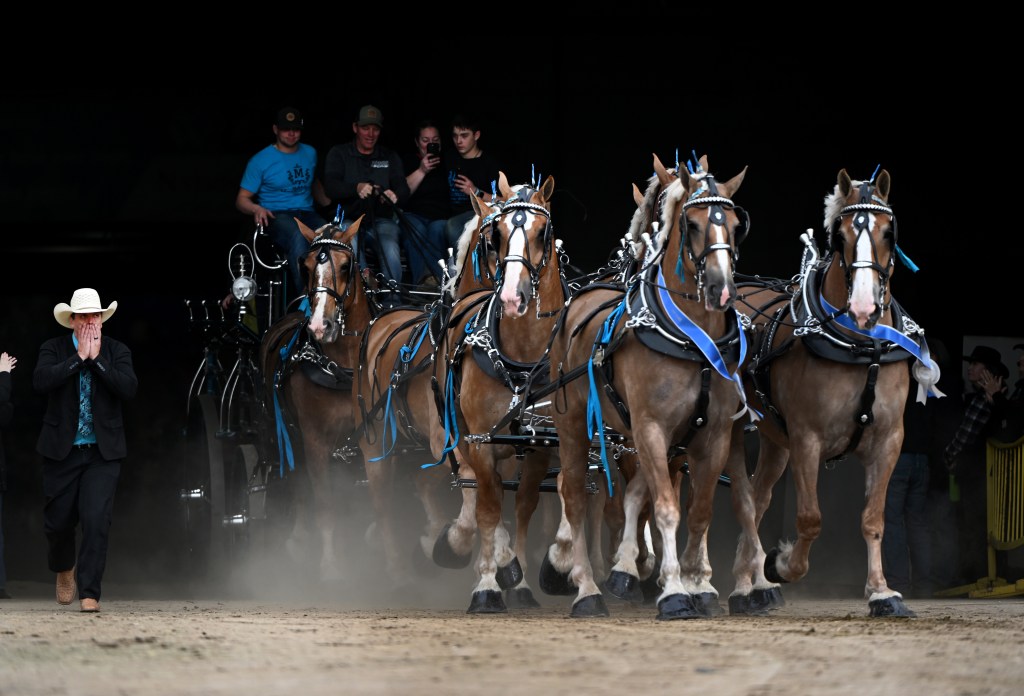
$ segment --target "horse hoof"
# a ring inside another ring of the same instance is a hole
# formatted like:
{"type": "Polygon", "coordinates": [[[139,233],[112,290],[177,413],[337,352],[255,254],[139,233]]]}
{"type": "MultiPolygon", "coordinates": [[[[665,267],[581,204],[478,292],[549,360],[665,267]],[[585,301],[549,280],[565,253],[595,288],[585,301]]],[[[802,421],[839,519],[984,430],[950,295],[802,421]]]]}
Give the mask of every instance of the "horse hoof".
{"type": "Polygon", "coordinates": [[[895,595],[886,599],[873,600],[869,602],[870,613],[870,617],[916,618],[916,614],[906,606],[901,597],[895,595]]]}
{"type": "Polygon", "coordinates": [[[538,608],[542,605],[534,598],[532,591],[526,587],[508,590],[505,594],[506,603],[509,608],[528,609],[538,608]]]}
{"type": "Polygon", "coordinates": [[[496,579],[500,588],[506,590],[513,588],[523,580],[524,575],[520,564],[517,558],[513,557],[512,561],[507,565],[503,567],[498,567],[496,573],[496,579]]]}
{"type": "Polygon", "coordinates": [[[606,617],[610,615],[603,598],[600,594],[587,596],[575,602],[572,607],[570,616],[573,618],[583,618],[606,617]]]}
{"type": "Polygon", "coordinates": [[[506,613],[507,609],[500,591],[492,590],[478,591],[473,593],[470,606],[466,613],[475,614],[483,614],[506,613]]]}
{"type": "Polygon", "coordinates": [[[470,562],[471,558],[471,554],[461,555],[455,552],[448,541],[447,534],[451,525],[447,524],[442,530],[434,544],[432,558],[435,564],[441,567],[451,569],[461,569],[466,567],[470,562]]]}
{"type": "Polygon", "coordinates": [[[760,605],[753,593],[746,595],[733,595],[728,598],[729,614],[734,615],[767,616],[768,612],[766,607],[760,605]]]}
{"type": "Polygon", "coordinates": [[[694,596],[695,603],[698,609],[707,617],[711,617],[723,615],[726,611],[720,606],[718,594],[710,592],[703,592],[694,596]]]}
{"type": "Polygon", "coordinates": [[[670,595],[658,602],[658,611],[657,620],[673,620],[703,618],[705,616],[695,605],[693,597],[687,594],[681,593],[680,594],[670,595]]]}
{"type": "Polygon", "coordinates": [[[623,571],[612,571],[604,584],[604,589],[619,600],[630,601],[642,601],[643,597],[639,586],[639,578],[623,571]]]}
{"type": "Polygon", "coordinates": [[[772,587],[774,588],[754,589],[751,594],[751,600],[754,605],[765,610],[773,610],[786,605],[786,603],[781,591],[781,587],[772,587]]]}
{"type": "Polygon", "coordinates": [[[539,574],[539,585],[542,591],[549,595],[563,596],[572,595],[577,593],[577,589],[570,579],[568,573],[562,573],[556,569],[549,561],[547,554],[544,555],[539,574]]]}
{"type": "Polygon", "coordinates": [[[764,567],[765,576],[768,581],[778,584],[787,583],[788,581],[780,576],[776,569],[776,560],[780,553],[779,548],[773,548],[766,556],[764,567]]]}

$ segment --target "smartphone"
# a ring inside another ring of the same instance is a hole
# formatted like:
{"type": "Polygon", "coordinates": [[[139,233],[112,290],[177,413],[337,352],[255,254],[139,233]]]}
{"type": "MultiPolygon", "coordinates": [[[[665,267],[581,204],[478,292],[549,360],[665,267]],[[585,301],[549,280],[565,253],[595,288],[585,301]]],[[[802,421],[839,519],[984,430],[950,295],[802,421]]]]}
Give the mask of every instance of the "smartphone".
{"type": "Polygon", "coordinates": [[[426,153],[429,156],[440,156],[441,147],[440,143],[432,142],[427,144],[426,153]]]}

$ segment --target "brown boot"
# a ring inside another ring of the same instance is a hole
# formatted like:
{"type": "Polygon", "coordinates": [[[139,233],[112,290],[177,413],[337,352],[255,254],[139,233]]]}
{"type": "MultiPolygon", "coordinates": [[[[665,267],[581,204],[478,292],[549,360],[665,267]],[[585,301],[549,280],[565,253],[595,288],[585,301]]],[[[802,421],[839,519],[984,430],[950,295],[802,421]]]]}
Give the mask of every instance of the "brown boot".
{"type": "Polygon", "coordinates": [[[84,598],[80,600],[81,612],[86,613],[98,613],[100,610],[99,602],[93,598],[84,598]]]}
{"type": "Polygon", "coordinates": [[[56,580],[56,598],[58,602],[63,605],[69,605],[75,597],[77,590],[75,578],[75,568],[58,572],[56,580]]]}

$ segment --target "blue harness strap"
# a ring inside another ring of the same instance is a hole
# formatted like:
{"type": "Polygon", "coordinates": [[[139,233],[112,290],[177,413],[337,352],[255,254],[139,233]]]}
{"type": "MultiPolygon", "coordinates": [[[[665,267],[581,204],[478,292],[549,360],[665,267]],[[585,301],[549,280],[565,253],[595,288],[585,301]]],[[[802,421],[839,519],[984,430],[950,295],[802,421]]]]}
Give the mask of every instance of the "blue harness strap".
{"type": "Polygon", "coordinates": [[[612,497],[614,493],[608,461],[604,433],[604,424],[599,391],[597,387],[594,369],[594,358],[598,350],[608,345],[614,335],[615,327],[626,310],[628,294],[624,294],[622,302],[613,310],[605,320],[595,340],[587,366],[589,382],[589,390],[587,406],[587,422],[588,434],[592,441],[596,435],[599,439],[601,460],[605,474],[608,496],[612,497]]]}

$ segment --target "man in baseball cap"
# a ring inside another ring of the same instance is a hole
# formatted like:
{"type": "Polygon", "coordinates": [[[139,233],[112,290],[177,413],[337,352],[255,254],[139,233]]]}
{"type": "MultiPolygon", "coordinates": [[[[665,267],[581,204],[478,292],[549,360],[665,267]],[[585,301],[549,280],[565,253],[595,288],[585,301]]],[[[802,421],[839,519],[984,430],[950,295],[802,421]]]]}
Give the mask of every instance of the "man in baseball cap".
{"type": "Polygon", "coordinates": [[[383,119],[381,111],[376,107],[372,105],[365,105],[360,109],[356,125],[358,126],[375,125],[379,127],[383,127],[383,119]]]}
{"type": "Polygon", "coordinates": [[[284,107],[278,111],[276,123],[279,130],[302,130],[304,123],[302,115],[297,109],[292,107],[284,107]]]}

